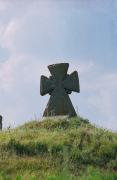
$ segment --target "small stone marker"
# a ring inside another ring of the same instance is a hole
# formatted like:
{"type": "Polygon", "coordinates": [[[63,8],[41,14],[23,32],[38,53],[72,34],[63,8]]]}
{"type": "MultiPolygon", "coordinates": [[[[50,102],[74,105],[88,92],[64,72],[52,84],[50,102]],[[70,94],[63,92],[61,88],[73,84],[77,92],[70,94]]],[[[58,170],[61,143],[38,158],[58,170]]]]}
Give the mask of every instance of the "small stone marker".
{"type": "Polygon", "coordinates": [[[41,77],[40,88],[40,94],[43,96],[49,93],[50,97],[49,101],[44,112],[43,116],[47,117],[48,116],[63,116],[67,115],[71,117],[77,115],[70,99],[68,95],[72,93],[72,91],[77,92],[79,93],[80,91],[79,80],[77,71],[75,71],[69,75],[67,73],[69,65],[68,63],[62,63],[58,64],[53,64],[48,66],[48,68],[51,74],[51,75],[48,79],[47,77],[42,75],[41,77]]]}
{"type": "Polygon", "coordinates": [[[2,116],[0,114],[0,130],[2,130],[2,116]]]}

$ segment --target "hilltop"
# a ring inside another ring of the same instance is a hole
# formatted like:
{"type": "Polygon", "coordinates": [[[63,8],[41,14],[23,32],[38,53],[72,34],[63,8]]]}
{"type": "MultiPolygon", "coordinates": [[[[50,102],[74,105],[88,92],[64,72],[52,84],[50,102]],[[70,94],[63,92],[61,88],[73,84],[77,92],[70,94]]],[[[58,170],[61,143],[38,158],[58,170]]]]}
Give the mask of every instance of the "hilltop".
{"type": "Polygon", "coordinates": [[[92,180],[96,179],[103,180],[117,179],[117,133],[112,132],[105,129],[99,128],[93,125],[86,119],[79,117],[76,118],[66,119],[48,119],[41,121],[32,121],[25,124],[17,128],[0,132],[0,180],[4,179],[31,180],[41,179],[42,180],[63,180],[82,179],[92,180]]]}

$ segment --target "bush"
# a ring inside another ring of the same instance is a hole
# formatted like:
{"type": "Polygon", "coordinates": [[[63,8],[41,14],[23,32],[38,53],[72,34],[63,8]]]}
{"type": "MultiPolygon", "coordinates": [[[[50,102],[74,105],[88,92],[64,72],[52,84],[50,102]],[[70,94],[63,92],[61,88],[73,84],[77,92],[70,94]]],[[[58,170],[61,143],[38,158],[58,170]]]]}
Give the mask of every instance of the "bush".
{"type": "Polygon", "coordinates": [[[48,148],[47,144],[41,143],[36,143],[35,150],[36,154],[39,154],[48,153],[48,148]]]}
{"type": "Polygon", "coordinates": [[[52,155],[57,155],[62,153],[63,151],[63,147],[60,145],[54,145],[50,147],[50,151],[52,155]]]}
{"type": "Polygon", "coordinates": [[[35,143],[21,144],[20,142],[15,140],[16,139],[11,139],[7,145],[7,149],[14,153],[15,151],[16,155],[21,155],[19,156],[23,155],[27,155],[30,156],[30,155],[32,156],[44,153],[47,153],[48,151],[48,146],[46,144],[42,143],[37,143],[39,142],[35,143]]]}

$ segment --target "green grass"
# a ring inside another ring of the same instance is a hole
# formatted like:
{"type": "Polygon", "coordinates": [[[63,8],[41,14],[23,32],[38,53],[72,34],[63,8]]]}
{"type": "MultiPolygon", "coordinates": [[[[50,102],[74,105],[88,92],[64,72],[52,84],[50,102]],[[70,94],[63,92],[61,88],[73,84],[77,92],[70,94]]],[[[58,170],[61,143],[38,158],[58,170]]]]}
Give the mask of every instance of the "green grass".
{"type": "Polygon", "coordinates": [[[73,179],[90,180],[117,180],[117,133],[112,132],[104,129],[95,127],[95,126],[90,124],[89,121],[80,117],[69,119],[62,119],[54,120],[50,119],[41,121],[32,121],[21,126],[15,129],[0,132],[0,180],[10,180],[14,179],[19,180],[39,180],[37,179],[46,180],[69,180],[73,179]]]}

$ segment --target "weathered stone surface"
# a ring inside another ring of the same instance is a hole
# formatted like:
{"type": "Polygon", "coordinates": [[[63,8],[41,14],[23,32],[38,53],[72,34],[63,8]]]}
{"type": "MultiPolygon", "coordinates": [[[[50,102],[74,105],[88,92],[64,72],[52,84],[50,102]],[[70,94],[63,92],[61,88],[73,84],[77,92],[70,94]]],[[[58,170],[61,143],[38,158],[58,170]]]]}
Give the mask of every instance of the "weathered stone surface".
{"type": "Polygon", "coordinates": [[[42,96],[49,93],[50,94],[50,98],[45,110],[43,116],[58,116],[65,115],[72,116],[76,116],[76,113],[68,94],[71,94],[72,91],[79,92],[80,92],[79,80],[77,71],[74,71],[72,74],[68,75],[67,73],[69,65],[68,63],[59,63],[61,64],[57,64],[49,65],[48,68],[52,76],[51,76],[48,78],[44,76],[41,76],[40,91],[40,93],[42,96]]]}
{"type": "Polygon", "coordinates": [[[0,130],[2,130],[2,116],[0,114],[0,130]]]}

